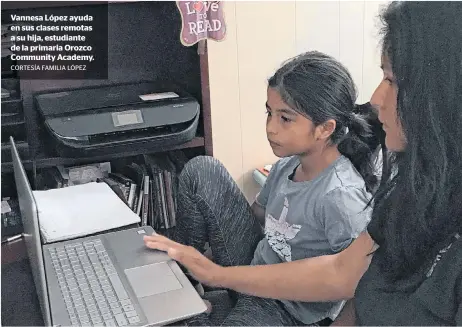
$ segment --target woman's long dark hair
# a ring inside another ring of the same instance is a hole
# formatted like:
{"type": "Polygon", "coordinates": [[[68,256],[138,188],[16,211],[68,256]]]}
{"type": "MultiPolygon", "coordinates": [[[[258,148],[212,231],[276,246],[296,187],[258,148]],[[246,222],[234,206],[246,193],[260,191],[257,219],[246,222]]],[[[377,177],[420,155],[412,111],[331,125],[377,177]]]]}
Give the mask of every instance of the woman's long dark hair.
{"type": "Polygon", "coordinates": [[[268,81],[269,86],[276,89],[287,104],[303,115],[308,117],[317,126],[333,118],[336,122],[336,128],[331,137],[330,142],[337,145],[340,152],[350,160],[365,181],[368,190],[376,189],[377,177],[374,173],[371,157],[373,151],[366,142],[371,138],[371,129],[364,116],[355,112],[356,91],[354,83],[348,70],[335,59],[325,54],[315,51],[311,51],[295,57],[286,62],[268,81]]]}
{"type": "Polygon", "coordinates": [[[377,195],[370,229],[371,235],[380,246],[379,250],[384,257],[382,268],[389,277],[395,280],[409,275],[434,254],[436,244],[444,242],[454,234],[461,231],[462,221],[462,2],[405,2],[391,3],[381,16],[384,23],[383,54],[391,61],[392,70],[397,82],[398,92],[397,111],[406,139],[406,149],[396,155],[397,174],[390,178],[377,195]]]}

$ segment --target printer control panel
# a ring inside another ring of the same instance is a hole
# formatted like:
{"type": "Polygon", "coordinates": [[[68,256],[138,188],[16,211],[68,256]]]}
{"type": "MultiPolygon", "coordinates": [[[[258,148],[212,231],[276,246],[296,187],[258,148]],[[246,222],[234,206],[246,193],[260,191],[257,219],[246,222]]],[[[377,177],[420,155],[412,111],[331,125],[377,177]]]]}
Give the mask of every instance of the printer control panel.
{"type": "Polygon", "coordinates": [[[143,123],[143,119],[142,114],[140,110],[129,110],[121,112],[116,112],[112,113],[112,117],[113,121],[115,127],[119,127],[128,125],[141,124],[143,123]]]}

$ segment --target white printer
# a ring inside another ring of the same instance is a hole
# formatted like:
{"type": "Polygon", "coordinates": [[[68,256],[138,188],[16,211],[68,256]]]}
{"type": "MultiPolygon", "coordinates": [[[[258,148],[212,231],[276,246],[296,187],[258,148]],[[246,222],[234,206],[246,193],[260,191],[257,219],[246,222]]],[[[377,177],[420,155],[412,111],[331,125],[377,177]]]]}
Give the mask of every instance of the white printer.
{"type": "Polygon", "coordinates": [[[133,83],[63,90],[39,94],[34,96],[36,106],[59,154],[63,156],[83,156],[102,155],[112,153],[153,149],[158,149],[187,142],[194,138],[196,134],[200,113],[198,101],[183,91],[161,88],[156,83],[150,82],[133,83]]]}

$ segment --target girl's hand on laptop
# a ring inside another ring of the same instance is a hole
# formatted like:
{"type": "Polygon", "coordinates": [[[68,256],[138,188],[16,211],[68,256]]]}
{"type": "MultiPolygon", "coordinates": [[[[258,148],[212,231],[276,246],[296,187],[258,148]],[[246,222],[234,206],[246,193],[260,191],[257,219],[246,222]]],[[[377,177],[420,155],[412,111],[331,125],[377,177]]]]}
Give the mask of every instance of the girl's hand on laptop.
{"type": "Polygon", "coordinates": [[[144,236],[145,245],[149,248],[164,251],[172,258],[187,268],[190,273],[197,281],[210,286],[220,286],[219,280],[220,273],[224,268],[216,264],[210,260],[193,247],[180,244],[155,233],[150,236],[144,236]]]}

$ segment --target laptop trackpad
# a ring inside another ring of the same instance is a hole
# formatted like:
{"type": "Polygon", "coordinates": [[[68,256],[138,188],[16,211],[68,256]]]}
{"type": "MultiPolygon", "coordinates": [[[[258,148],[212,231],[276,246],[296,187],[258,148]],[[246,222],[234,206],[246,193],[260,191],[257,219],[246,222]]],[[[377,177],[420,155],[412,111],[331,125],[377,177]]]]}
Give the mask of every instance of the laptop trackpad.
{"type": "Polygon", "coordinates": [[[129,269],[125,269],[125,273],[137,297],[141,298],[182,288],[182,286],[167,263],[162,262],[129,269]]]}

